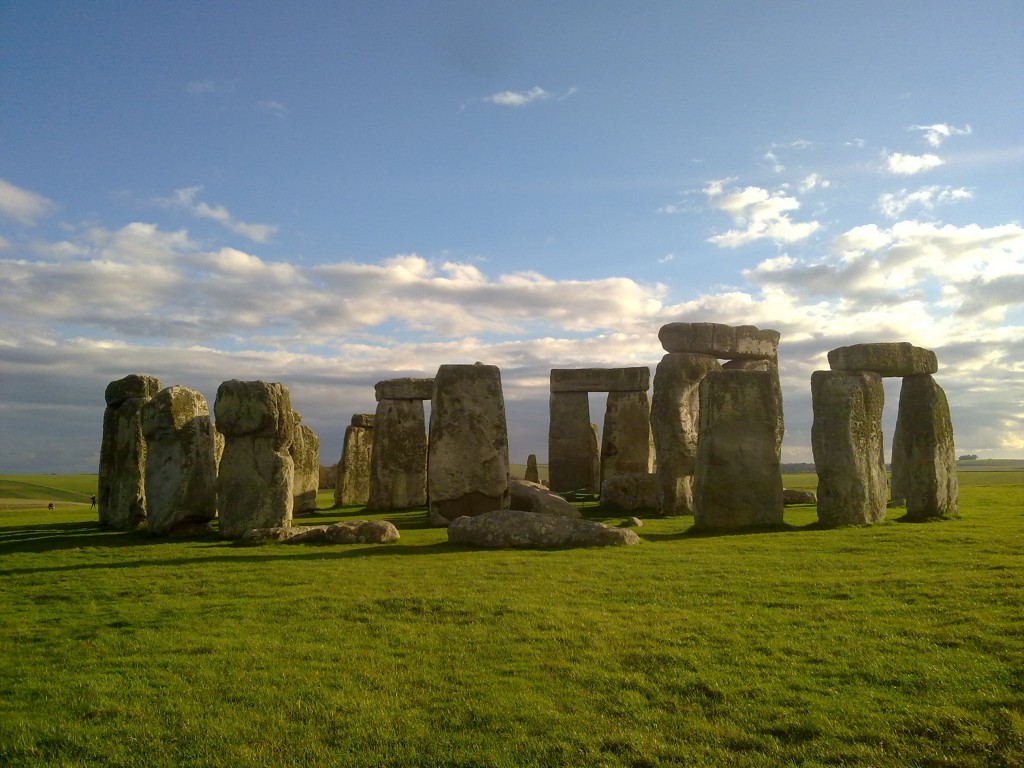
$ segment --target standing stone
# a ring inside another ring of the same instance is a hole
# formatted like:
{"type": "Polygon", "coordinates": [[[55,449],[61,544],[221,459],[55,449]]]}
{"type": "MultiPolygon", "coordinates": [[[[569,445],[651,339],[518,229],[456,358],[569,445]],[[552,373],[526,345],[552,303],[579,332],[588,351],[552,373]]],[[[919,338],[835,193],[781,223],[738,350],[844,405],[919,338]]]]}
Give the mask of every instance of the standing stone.
{"type": "Polygon", "coordinates": [[[499,367],[478,363],[474,365],[441,365],[436,376],[431,408],[428,469],[428,491],[430,520],[433,525],[444,525],[460,516],[471,516],[509,507],[509,474],[507,427],[499,367]]]}
{"type": "Polygon", "coordinates": [[[360,504],[365,505],[369,502],[371,492],[371,469],[374,435],[374,414],[355,414],[345,432],[342,452],[338,466],[334,499],[335,506],[360,504]]]}
{"type": "Polygon", "coordinates": [[[297,420],[293,441],[289,449],[294,465],[293,498],[293,516],[312,514],[316,513],[317,494],[319,486],[319,462],[320,442],[318,437],[311,428],[300,423],[301,417],[296,414],[297,420]]]}
{"type": "Polygon", "coordinates": [[[949,406],[944,392],[931,375],[923,374],[905,377],[902,382],[892,455],[892,499],[906,499],[907,519],[920,519],[955,516],[958,511],[958,481],[956,469],[956,458],[949,406]]]}
{"type": "Polygon", "coordinates": [[[367,505],[369,509],[382,511],[426,505],[427,463],[427,438],[424,405],[421,399],[380,399],[377,404],[374,426],[371,431],[370,484],[367,505]]]}
{"type": "Polygon", "coordinates": [[[292,523],[294,467],[289,449],[294,437],[296,424],[287,388],[281,383],[230,380],[222,383],[218,389],[215,403],[216,427],[225,437],[225,446],[216,483],[221,535],[230,538],[240,537],[251,528],[287,527],[292,523]]]}
{"type": "Polygon", "coordinates": [[[881,423],[884,400],[884,391],[881,378],[876,372],[815,371],[811,381],[813,417],[812,432],[812,451],[818,477],[817,499],[818,519],[821,524],[829,526],[874,523],[885,519],[887,495],[881,423]]]}
{"type": "Polygon", "coordinates": [[[198,392],[183,386],[173,386],[162,390],[141,408],[142,431],[147,443],[145,474],[148,531],[156,534],[189,535],[208,531],[216,513],[216,470],[214,432],[206,399],[198,392]]]}
{"type": "Polygon", "coordinates": [[[540,483],[539,472],[537,462],[537,458],[535,454],[529,454],[527,460],[524,479],[526,481],[539,484],[540,483]]]}
{"type": "Polygon", "coordinates": [[[141,426],[141,407],[160,390],[160,382],[156,377],[133,374],[109,383],[105,391],[106,408],[104,413],[98,476],[98,515],[100,524],[121,530],[134,529],[146,521],[145,467],[146,457],[146,445],[141,426]]]}
{"type": "Polygon", "coordinates": [[[619,474],[645,474],[653,471],[653,443],[650,419],[650,400],[646,391],[611,391],[607,397],[601,451],[601,484],[619,474]]]}
{"type": "Polygon", "coordinates": [[[603,480],[601,491],[601,505],[602,509],[633,511],[643,509],[656,509],[658,504],[658,488],[657,475],[650,473],[623,473],[603,480]]]}
{"type": "Polygon", "coordinates": [[[782,476],[776,442],[778,413],[781,407],[770,372],[732,371],[710,371],[699,385],[700,418],[694,482],[695,526],[699,528],[738,528],[759,525],[779,525],[783,520],[782,476]]]}
{"type": "Polygon", "coordinates": [[[580,490],[598,491],[600,486],[600,446],[596,436],[596,428],[591,425],[589,407],[589,396],[587,392],[551,392],[549,403],[549,484],[552,491],[561,492],[580,490]]]}
{"type": "Polygon", "coordinates": [[[740,359],[728,361],[722,365],[722,370],[737,370],[766,372],[771,374],[779,406],[777,414],[776,435],[776,450],[781,462],[781,448],[784,435],[784,411],[780,378],[777,359],[755,359],[745,360],[740,359]]]}
{"type": "Polygon", "coordinates": [[[689,353],[669,353],[664,356],[656,369],[651,409],[651,423],[656,452],[659,501],[658,506],[661,515],[692,515],[694,511],[692,487],[696,456],[699,421],[699,386],[707,372],[720,370],[721,366],[717,359],[709,355],[689,353]]]}

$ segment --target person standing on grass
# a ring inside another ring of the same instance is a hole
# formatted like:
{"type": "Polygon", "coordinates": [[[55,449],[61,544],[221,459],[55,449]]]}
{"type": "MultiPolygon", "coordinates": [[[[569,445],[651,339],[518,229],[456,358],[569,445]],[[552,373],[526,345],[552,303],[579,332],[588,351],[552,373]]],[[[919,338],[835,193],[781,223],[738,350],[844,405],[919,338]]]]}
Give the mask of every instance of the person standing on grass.
{"type": "Polygon", "coordinates": [[[95,508],[97,503],[96,496],[92,494],[91,499],[91,503],[90,508],[95,508]]]}

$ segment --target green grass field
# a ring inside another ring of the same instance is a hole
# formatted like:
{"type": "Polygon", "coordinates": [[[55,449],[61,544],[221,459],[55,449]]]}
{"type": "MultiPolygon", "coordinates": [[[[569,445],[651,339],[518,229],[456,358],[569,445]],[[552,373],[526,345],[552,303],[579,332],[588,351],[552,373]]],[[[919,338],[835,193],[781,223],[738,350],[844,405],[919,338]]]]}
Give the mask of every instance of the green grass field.
{"type": "MultiPolygon", "coordinates": [[[[27,487],[47,489],[37,505],[0,510],[0,766],[835,766],[1022,766],[1024,758],[1024,472],[961,473],[961,517],[941,522],[817,530],[813,505],[786,508],[787,530],[714,536],[689,534],[692,518],[647,519],[639,547],[548,551],[488,551],[448,545],[445,531],[428,527],[422,509],[386,516],[401,530],[401,542],[386,546],[282,545],[243,547],[215,538],[173,541],[99,529],[87,502],[96,478],[0,477],[0,499],[27,487]],[[51,512],[44,507],[60,489],[70,495],[51,512]]],[[[323,492],[320,513],[301,524],[367,517],[359,508],[329,510],[331,493],[323,492]]],[[[812,475],[786,477],[787,487],[815,487],[812,475]]],[[[618,523],[590,506],[588,517],[618,523]]]]}

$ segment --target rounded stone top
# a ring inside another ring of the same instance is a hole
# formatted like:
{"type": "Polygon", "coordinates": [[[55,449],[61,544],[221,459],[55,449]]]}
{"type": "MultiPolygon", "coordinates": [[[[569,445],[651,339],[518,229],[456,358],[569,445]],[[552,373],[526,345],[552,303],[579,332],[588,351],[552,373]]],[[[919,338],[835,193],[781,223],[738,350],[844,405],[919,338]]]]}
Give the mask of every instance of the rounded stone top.
{"type": "Polygon", "coordinates": [[[828,359],[831,369],[837,371],[865,371],[874,372],[884,377],[902,377],[914,375],[935,373],[938,368],[936,354],[930,350],[914,346],[907,342],[895,342],[891,343],[864,343],[833,349],[828,354],[828,359]]]}
{"type": "Polygon", "coordinates": [[[229,380],[222,383],[218,389],[214,406],[217,430],[226,435],[276,436],[289,439],[297,425],[291,406],[289,391],[283,384],[258,381],[229,380]]]}
{"type": "Polygon", "coordinates": [[[110,382],[104,391],[106,406],[115,407],[120,405],[129,399],[136,398],[150,398],[156,395],[161,389],[160,381],[157,377],[137,374],[131,374],[121,379],[110,382]]]}

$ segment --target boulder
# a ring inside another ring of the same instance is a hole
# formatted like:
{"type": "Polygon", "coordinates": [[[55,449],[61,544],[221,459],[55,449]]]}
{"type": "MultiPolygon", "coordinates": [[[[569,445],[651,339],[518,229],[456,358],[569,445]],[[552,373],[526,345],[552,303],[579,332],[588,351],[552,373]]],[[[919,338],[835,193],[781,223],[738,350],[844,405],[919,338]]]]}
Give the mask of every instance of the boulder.
{"type": "Polygon", "coordinates": [[[650,371],[648,367],[621,368],[552,369],[550,373],[550,392],[604,392],[647,391],[650,386],[650,371]]]}
{"type": "Polygon", "coordinates": [[[700,529],[720,529],[778,525],[783,522],[783,507],[781,469],[776,439],[780,405],[771,373],[736,370],[710,371],[700,384],[700,420],[694,482],[694,526],[700,529]]]}
{"type": "Polygon", "coordinates": [[[310,427],[300,423],[296,427],[293,440],[289,449],[294,464],[293,499],[293,516],[315,514],[320,479],[319,464],[320,442],[318,437],[310,427]]]}
{"type": "Polygon", "coordinates": [[[706,373],[722,369],[718,359],[709,355],[686,353],[669,353],[664,356],[656,369],[651,410],[651,424],[657,459],[658,497],[657,507],[663,516],[693,515],[692,486],[696,455],[699,424],[699,386],[706,373]]]}
{"type": "Polygon", "coordinates": [[[815,491],[802,489],[783,489],[783,499],[784,505],[809,504],[817,502],[817,495],[815,491]]]}
{"type": "Polygon", "coordinates": [[[885,519],[887,492],[887,480],[884,462],[881,422],[884,400],[884,391],[880,375],[873,372],[815,371],[811,381],[813,417],[811,438],[814,462],[818,476],[817,507],[819,524],[830,526],[875,523],[885,519]]]}
{"type": "Polygon", "coordinates": [[[602,482],[618,474],[648,473],[653,470],[654,449],[650,421],[650,400],[646,391],[628,391],[624,392],[610,392],[607,397],[601,448],[601,474],[602,482]]]}
{"type": "Polygon", "coordinates": [[[641,509],[658,510],[659,494],[658,476],[653,473],[627,473],[613,476],[602,482],[600,502],[602,508],[610,510],[624,510],[631,511],[641,509]]]}
{"type": "Polygon", "coordinates": [[[427,436],[424,406],[421,400],[384,399],[378,402],[374,422],[370,463],[370,485],[367,507],[374,510],[404,509],[426,504],[427,462],[427,436]]]}
{"type": "Polygon", "coordinates": [[[914,375],[931,374],[937,372],[937,357],[933,351],[914,346],[907,342],[896,343],[866,343],[837,348],[828,352],[828,361],[832,371],[872,371],[883,377],[902,377],[914,375]]]}
{"type": "Polygon", "coordinates": [[[780,333],[769,329],[761,330],[752,325],[732,326],[715,323],[687,323],[677,322],[664,325],[659,331],[659,339],[667,352],[703,354],[722,359],[776,359],[780,333]]]}
{"type": "Polygon", "coordinates": [[[639,537],[631,530],[611,527],[601,523],[518,510],[497,510],[470,517],[461,517],[451,521],[448,527],[448,540],[452,543],[498,548],[541,548],[633,545],[641,543],[639,537]]]}
{"type": "Polygon", "coordinates": [[[253,528],[289,527],[293,511],[294,466],[290,451],[296,428],[296,419],[287,389],[282,383],[246,382],[233,380],[221,383],[214,406],[217,429],[225,435],[225,448],[221,459],[217,481],[217,495],[221,535],[228,538],[240,537],[253,528]]]}
{"type": "Polygon", "coordinates": [[[510,509],[540,513],[577,519],[581,517],[580,511],[571,503],[538,483],[512,478],[510,482],[510,509]]]}
{"type": "Polygon", "coordinates": [[[153,534],[190,535],[207,530],[217,511],[216,498],[216,469],[214,431],[206,400],[199,392],[182,386],[172,386],[160,391],[141,407],[141,427],[147,446],[145,477],[147,512],[147,530],[153,534]]]}
{"type": "Polygon", "coordinates": [[[374,428],[365,424],[374,424],[377,420],[370,414],[356,414],[345,431],[342,451],[337,471],[334,499],[335,506],[360,504],[367,505],[370,498],[371,486],[374,428]],[[355,424],[357,417],[364,417],[359,419],[360,425],[355,424]]]}
{"type": "Polygon", "coordinates": [[[441,365],[435,377],[428,444],[428,491],[429,519],[433,525],[444,525],[460,516],[470,516],[508,507],[510,478],[506,419],[500,372],[497,366],[477,363],[473,365],[441,365]]]}
{"type": "Polygon", "coordinates": [[[549,484],[553,491],[562,492],[585,489],[597,492],[600,486],[600,447],[596,427],[590,422],[589,397],[586,392],[552,392],[549,401],[549,435],[548,440],[549,462],[549,484]]]}
{"type": "Polygon", "coordinates": [[[428,400],[432,399],[434,380],[430,378],[410,378],[406,377],[381,381],[375,384],[375,395],[378,402],[385,399],[412,400],[428,400]]]}
{"type": "Polygon", "coordinates": [[[958,481],[956,459],[950,411],[945,393],[930,374],[905,377],[902,383],[892,453],[892,499],[906,499],[907,519],[918,520],[930,518],[955,516],[958,512],[958,481]]]}

